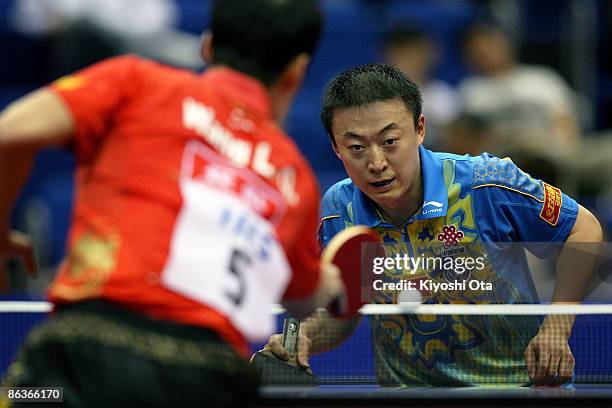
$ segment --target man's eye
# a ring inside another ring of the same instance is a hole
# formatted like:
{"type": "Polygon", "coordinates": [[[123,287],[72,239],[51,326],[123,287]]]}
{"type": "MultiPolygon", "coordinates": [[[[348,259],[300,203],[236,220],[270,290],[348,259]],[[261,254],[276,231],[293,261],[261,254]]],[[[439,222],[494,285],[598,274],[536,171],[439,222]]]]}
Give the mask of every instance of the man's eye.
{"type": "Polygon", "coordinates": [[[361,151],[365,148],[364,146],[355,144],[356,145],[350,145],[349,148],[350,150],[355,151],[361,151]]]}
{"type": "Polygon", "coordinates": [[[385,140],[383,144],[386,145],[392,145],[396,144],[397,140],[398,139],[389,139],[385,140]]]}

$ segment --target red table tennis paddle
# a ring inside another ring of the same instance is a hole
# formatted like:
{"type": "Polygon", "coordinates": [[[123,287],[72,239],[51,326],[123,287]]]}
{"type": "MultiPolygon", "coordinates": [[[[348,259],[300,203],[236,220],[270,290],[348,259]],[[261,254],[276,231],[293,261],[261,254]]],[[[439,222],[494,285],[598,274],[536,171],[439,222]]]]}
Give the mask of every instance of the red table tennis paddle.
{"type": "Polygon", "coordinates": [[[334,264],[340,269],[342,279],[346,289],[346,304],[340,305],[336,302],[328,307],[328,311],[334,316],[342,318],[350,318],[356,316],[361,306],[370,302],[372,298],[373,266],[374,258],[378,256],[384,256],[384,251],[382,247],[382,240],[376,231],[369,227],[363,226],[351,226],[341,231],[333,237],[323,251],[321,258],[322,262],[330,262],[334,264]]]}

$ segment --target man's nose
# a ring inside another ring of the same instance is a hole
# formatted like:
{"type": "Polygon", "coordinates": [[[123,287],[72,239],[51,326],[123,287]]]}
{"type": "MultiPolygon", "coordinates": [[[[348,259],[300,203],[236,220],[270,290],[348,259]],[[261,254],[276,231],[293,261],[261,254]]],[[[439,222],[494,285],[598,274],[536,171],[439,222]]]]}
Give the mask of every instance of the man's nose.
{"type": "Polygon", "coordinates": [[[370,154],[368,160],[368,171],[375,173],[380,173],[384,171],[388,167],[388,163],[385,155],[381,148],[377,146],[371,148],[370,154]]]}

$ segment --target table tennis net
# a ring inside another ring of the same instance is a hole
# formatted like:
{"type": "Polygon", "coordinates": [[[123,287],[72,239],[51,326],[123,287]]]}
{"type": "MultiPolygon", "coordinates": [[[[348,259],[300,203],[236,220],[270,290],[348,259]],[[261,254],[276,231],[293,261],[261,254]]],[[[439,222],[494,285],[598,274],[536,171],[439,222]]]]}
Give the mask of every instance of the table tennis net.
{"type": "MultiPolygon", "coordinates": [[[[352,331],[350,321],[331,320],[321,330],[309,333],[318,349],[331,348],[347,331],[353,333],[340,345],[327,352],[311,356],[310,365],[320,384],[370,384],[382,386],[438,385],[444,386],[491,385],[528,385],[531,381],[526,365],[525,352],[532,339],[530,359],[550,358],[567,343],[575,360],[573,381],[580,383],[612,383],[612,305],[419,305],[403,304],[397,305],[367,305],[361,309],[360,321],[352,331]],[[570,326],[569,341],[564,342],[570,326]]],[[[567,364],[567,360],[557,360],[549,365],[567,364]]]]}
{"type": "MultiPolygon", "coordinates": [[[[361,310],[361,316],[354,320],[329,320],[326,330],[310,332],[308,337],[315,337],[319,347],[332,349],[310,357],[310,365],[320,385],[331,384],[369,384],[377,386],[444,385],[525,385],[530,381],[522,356],[531,339],[537,334],[544,320],[549,319],[551,334],[562,335],[564,321],[570,316],[576,316],[569,338],[569,346],[575,360],[574,376],[575,383],[612,383],[612,305],[595,304],[571,305],[472,305],[401,304],[397,305],[366,305],[361,310]],[[351,334],[339,345],[333,344],[346,327],[351,334]]],[[[0,378],[4,375],[29,331],[48,317],[49,305],[44,302],[1,302],[0,306],[0,378]]],[[[279,333],[282,329],[283,316],[279,315],[279,333]]],[[[254,352],[262,344],[252,344],[254,352]]]]}

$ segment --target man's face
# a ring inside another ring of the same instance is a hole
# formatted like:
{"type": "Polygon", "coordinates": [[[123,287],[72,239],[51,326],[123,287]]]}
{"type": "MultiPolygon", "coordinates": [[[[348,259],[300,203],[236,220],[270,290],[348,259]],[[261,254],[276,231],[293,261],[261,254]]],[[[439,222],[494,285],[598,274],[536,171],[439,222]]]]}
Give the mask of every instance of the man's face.
{"type": "Polygon", "coordinates": [[[400,98],[392,100],[377,102],[367,106],[347,108],[336,108],[332,122],[332,130],[336,143],[335,152],[342,161],[349,176],[360,190],[375,202],[384,210],[396,211],[405,208],[414,208],[415,203],[408,202],[420,187],[420,163],[418,147],[422,144],[425,132],[425,121],[422,114],[415,129],[412,113],[400,98]]]}

